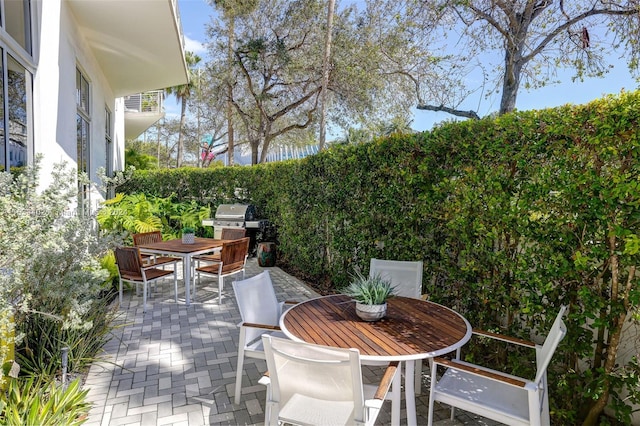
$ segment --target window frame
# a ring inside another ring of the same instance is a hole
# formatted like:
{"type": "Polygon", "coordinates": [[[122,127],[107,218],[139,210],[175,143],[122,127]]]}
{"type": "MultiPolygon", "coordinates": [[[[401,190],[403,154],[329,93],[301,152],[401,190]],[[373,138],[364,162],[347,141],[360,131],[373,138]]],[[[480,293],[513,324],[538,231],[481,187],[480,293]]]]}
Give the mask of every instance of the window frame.
{"type": "Polygon", "coordinates": [[[9,90],[9,60],[12,60],[25,71],[24,85],[26,102],[24,107],[26,123],[24,123],[26,134],[25,146],[26,150],[26,158],[24,164],[32,164],[35,157],[34,136],[33,86],[36,67],[33,60],[33,53],[36,49],[34,33],[35,9],[31,0],[23,0],[24,14],[24,34],[26,49],[16,40],[12,36],[6,29],[6,0],[0,0],[0,71],[2,75],[2,80],[0,98],[5,113],[0,119],[0,128],[4,131],[0,137],[0,148],[3,152],[4,161],[0,163],[0,171],[11,171],[11,122],[9,90]]]}
{"type": "MultiPolygon", "coordinates": [[[[91,90],[91,83],[86,74],[79,65],[76,65],[76,141],[77,155],[76,162],[78,174],[85,173],[89,178],[91,169],[91,101],[92,97],[91,90]]],[[[78,180],[78,210],[81,216],[90,212],[90,186],[78,180]]]]}

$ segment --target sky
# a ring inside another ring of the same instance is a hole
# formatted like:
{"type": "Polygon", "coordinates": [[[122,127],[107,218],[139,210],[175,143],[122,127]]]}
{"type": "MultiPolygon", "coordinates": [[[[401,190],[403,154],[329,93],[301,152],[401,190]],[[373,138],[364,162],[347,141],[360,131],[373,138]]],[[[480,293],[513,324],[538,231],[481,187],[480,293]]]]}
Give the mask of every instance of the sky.
{"type": "MultiPolygon", "coordinates": [[[[619,59],[615,52],[610,58],[615,67],[603,78],[596,78],[588,79],[583,82],[572,82],[569,73],[558,74],[563,83],[531,91],[520,89],[516,104],[518,110],[542,109],[567,104],[580,104],[587,103],[608,94],[617,94],[622,90],[633,91],[640,87],[634,80],[629,72],[623,59],[619,59]]],[[[207,52],[203,44],[206,40],[206,26],[211,20],[214,10],[205,0],[178,0],[180,14],[185,41],[185,50],[195,52],[206,61],[207,52]]],[[[412,125],[413,129],[419,131],[431,129],[434,124],[453,118],[450,114],[439,112],[432,112],[415,110],[412,125]]],[[[477,111],[481,117],[499,109],[499,99],[493,105],[483,101],[479,109],[477,98],[459,108],[477,111]]],[[[180,108],[174,97],[168,98],[165,106],[168,116],[179,116],[180,108]]]]}

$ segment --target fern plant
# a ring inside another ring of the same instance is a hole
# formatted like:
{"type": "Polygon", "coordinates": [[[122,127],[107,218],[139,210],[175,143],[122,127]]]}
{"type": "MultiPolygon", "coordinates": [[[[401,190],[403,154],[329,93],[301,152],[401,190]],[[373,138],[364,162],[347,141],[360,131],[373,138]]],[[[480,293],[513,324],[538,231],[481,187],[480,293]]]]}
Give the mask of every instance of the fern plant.
{"type": "Polygon", "coordinates": [[[100,225],[101,229],[116,233],[127,232],[131,234],[136,233],[149,232],[162,229],[162,221],[157,213],[157,209],[153,200],[149,199],[143,194],[136,194],[126,195],[119,193],[112,199],[105,201],[102,208],[98,211],[96,219],[100,225]]]}

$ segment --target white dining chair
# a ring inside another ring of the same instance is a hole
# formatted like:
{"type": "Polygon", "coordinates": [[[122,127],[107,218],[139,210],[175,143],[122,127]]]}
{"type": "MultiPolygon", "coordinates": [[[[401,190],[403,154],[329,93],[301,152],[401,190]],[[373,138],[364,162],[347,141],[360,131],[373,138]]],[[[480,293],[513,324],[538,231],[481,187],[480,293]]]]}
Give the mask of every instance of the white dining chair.
{"type": "Polygon", "coordinates": [[[369,276],[378,275],[390,282],[394,288],[394,295],[414,298],[422,298],[422,287],[423,265],[423,261],[408,261],[388,260],[372,258],[370,262],[369,276]]]}
{"type": "Polygon", "coordinates": [[[547,380],[546,376],[548,366],[557,347],[566,334],[566,328],[562,318],[566,309],[563,305],[560,310],[543,345],[538,345],[533,343],[496,334],[474,330],[474,334],[535,349],[537,371],[533,380],[512,375],[493,369],[455,359],[435,358],[433,364],[429,407],[428,426],[433,425],[433,413],[435,400],[451,406],[451,418],[453,419],[455,407],[474,413],[499,422],[511,425],[550,425],[547,380]],[[437,366],[446,367],[445,372],[438,381],[436,376],[437,366]]]}
{"type": "Polygon", "coordinates": [[[363,385],[359,351],[355,349],[343,349],[298,342],[263,334],[262,340],[265,352],[268,372],[259,382],[268,386],[265,408],[265,425],[291,424],[308,425],[374,425],[391,385],[397,373],[398,362],[390,363],[385,370],[380,382],[377,386],[363,385]]]}
{"type": "Polygon", "coordinates": [[[280,330],[279,319],[286,306],[293,306],[296,302],[278,302],[275,293],[269,272],[265,271],[252,277],[232,283],[235,296],[242,320],[239,325],[240,329],[234,398],[235,405],[240,403],[244,363],[245,357],[259,359],[265,359],[261,336],[266,333],[282,337],[286,337],[280,330]]]}
{"type": "MultiPolygon", "coordinates": [[[[419,299],[425,299],[422,294],[422,287],[423,265],[423,261],[403,261],[372,258],[370,262],[369,276],[378,275],[392,284],[394,295],[419,299]]],[[[420,395],[422,386],[422,360],[407,362],[414,362],[414,375],[415,391],[416,395],[420,395]]]]}

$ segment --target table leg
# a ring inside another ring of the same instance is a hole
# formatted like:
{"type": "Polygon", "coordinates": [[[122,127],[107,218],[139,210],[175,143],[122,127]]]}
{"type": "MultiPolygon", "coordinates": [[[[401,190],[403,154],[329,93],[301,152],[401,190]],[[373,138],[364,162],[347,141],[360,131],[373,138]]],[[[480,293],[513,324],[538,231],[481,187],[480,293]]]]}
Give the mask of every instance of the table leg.
{"type": "Polygon", "coordinates": [[[416,410],[415,399],[415,360],[410,360],[405,362],[405,373],[404,377],[405,389],[405,398],[407,417],[407,422],[408,426],[416,426],[417,424],[416,410]]]}
{"type": "Polygon", "coordinates": [[[401,390],[402,365],[402,361],[398,365],[398,370],[392,382],[391,389],[392,393],[391,408],[391,426],[400,426],[401,402],[401,390]]]}
{"type": "Polygon", "coordinates": [[[185,302],[186,306],[190,306],[190,295],[191,273],[191,255],[185,255],[183,263],[183,276],[185,283],[185,302]]]}

